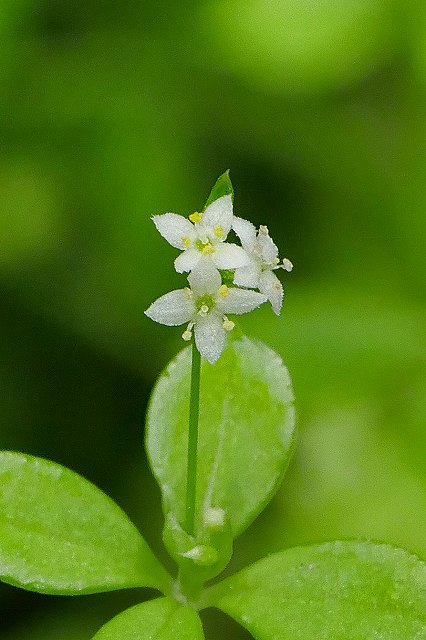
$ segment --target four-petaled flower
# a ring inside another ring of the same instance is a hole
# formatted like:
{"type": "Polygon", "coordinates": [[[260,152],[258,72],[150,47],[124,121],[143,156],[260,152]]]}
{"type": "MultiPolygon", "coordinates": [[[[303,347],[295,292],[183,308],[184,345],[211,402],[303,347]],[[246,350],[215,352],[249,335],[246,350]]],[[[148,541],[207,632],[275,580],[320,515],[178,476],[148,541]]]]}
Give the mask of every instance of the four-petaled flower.
{"type": "Polygon", "coordinates": [[[233,269],[244,266],[250,260],[243,248],[231,243],[224,243],[232,226],[233,216],[232,199],[230,195],[225,195],[211,203],[203,213],[192,213],[188,219],[175,213],[167,213],[153,216],[153,221],[160,234],[174,247],[183,251],[176,259],[174,263],[176,271],[179,273],[192,271],[204,256],[208,256],[215,267],[222,270],[233,269]]]}
{"type": "Polygon", "coordinates": [[[242,314],[253,310],[269,299],[275,314],[280,315],[284,289],[273,271],[280,268],[291,271],[293,264],[285,258],[280,265],[277,247],[270,237],[266,226],[261,226],[258,231],[251,223],[233,215],[232,196],[227,194],[211,202],[202,213],[193,213],[187,218],[174,213],[156,215],[152,218],[158,231],[173,246],[183,251],[174,261],[177,273],[190,272],[188,276],[189,287],[172,291],[160,297],[145,311],[146,315],[156,322],[171,326],[189,323],[182,335],[184,340],[191,340],[194,331],[195,345],[202,356],[212,364],[219,358],[225,347],[226,332],[233,329],[234,323],[225,314],[242,314]],[[225,242],[231,229],[237,234],[242,246],[225,242]]]}
{"type": "Polygon", "coordinates": [[[223,285],[220,274],[209,259],[205,258],[199,261],[188,277],[189,288],[171,291],[158,299],[145,311],[146,315],[156,322],[170,326],[189,323],[182,337],[186,340],[191,340],[193,329],[195,334],[195,343],[202,356],[212,364],[216,361],[224,350],[226,339],[226,332],[232,330],[234,323],[227,318],[226,313],[242,314],[252,311],[267,300],[266,296],[261,293],[246,289],[240,289],[223,285]]]}
{"type": "Polygon", "coordinates": [[[232,227],[240,239],[242,245],[249,257],[249,264],[236,268],[234,276],[234,285],[258,289],[269,300],[276,315],[280,315],[283,297],[283,286],[273,271],[280,268],[291,271],[293,267],[292,263],[286,257],[280,265],[277,247],[269,235],[267,227],[262,225],[257,233],[255,226],[250,222],[234,216],[232,227]]]}

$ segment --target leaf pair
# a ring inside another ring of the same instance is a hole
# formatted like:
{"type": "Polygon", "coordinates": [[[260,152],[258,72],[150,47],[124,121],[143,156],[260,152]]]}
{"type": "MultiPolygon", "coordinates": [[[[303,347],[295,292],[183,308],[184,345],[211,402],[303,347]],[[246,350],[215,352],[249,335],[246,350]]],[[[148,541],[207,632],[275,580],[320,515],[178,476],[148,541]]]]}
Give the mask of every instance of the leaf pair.
{"type": "MultiPolygon", "coordinates": [[[[51,462],[12,452],[1,452],[0,457],[0,578],[5,582],[31,590],[54,594],[78,594],[144,586],[156,587],[166,596],[132,607],[104,625],[93,640],[138,640],[149,636],[161,640],[203,640],[203,631],[197,608],[216,607],[231,616],[259,640],[426,640],[426,565],[403,550],[367,542],[336,542],[281,551],[204,590],[195,607],[185,604],[176,586],[122,510],[91,483],[69,470],[51,462]]],[[[192,573],[201,582],[218,573],[229,560],[233,539],[246,528],[275,492],[289,459],[294,439],[294,418],[288,374],[279,357],[266,346],[245,338],[232,341],[216,365],[203,364],[200,424],[200,453],[195,534],[191,537],[183,531],[186,441],[190,362],[189,350],[182,351],[158,380],[149,409],[147,444],[151,463],[161,487],[166,518],[165,541],[182,572],[192,573]],[[206,554],[197,558],[193,544],[206,554]]]]}
{"type": "MultiPolygon", "coordinates": [[[[361,542],[334,542],[321,545],[291,549],[271,555],[211,588],[205,595],[204,606],[214,606],[229,614],[243,626],[258,640],[422,640],[426,637],[426,565],[407,552],[384,545],[361,542]]],[[[158,640],[200,640],[204,638],[200,618],[194,609],[165,598],[138,605],[124,612],[105,625],[93,640],[136,640],[147,637],[154,637],[158,640]]]]}

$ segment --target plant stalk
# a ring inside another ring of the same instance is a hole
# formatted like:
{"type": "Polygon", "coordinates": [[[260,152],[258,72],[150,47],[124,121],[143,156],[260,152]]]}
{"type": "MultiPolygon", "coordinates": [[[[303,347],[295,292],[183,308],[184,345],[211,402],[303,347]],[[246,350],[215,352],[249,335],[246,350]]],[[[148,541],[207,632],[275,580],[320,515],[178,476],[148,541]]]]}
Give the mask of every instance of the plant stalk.
{"type": "Polygon", "coordinates": [[[200,374],[201,356],[193,339],[192,348],[191,382],[190,395],[189,422],[187,460],[186,510],[185,525],[186,532],[190,535],[194,535],[195,512],[196,492],[197,460],[198,436],[199,406],[200,384],[200,374]]]}

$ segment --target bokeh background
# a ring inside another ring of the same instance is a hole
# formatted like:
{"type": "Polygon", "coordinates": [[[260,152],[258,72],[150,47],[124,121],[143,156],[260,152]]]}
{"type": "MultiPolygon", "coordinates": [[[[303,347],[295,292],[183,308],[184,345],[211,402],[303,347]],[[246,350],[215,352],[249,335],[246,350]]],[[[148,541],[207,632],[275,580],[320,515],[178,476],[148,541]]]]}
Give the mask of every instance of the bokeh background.
{"type": "MultiPolygon", "coordinates": [[[[176,253],[156,232],[149,216],[171,210],[185,215],[201,207],[218,175],[230,167],[237,214],[268,226],[283,255],[294,261],[294,272],[286,276],[284,314],[277,319],[267,307],[243,319],[244,331],[276,347],[291,371],[297,399],[299,446],[281,490],[264,513],[237,543],[233,569],[289,545],[357,536],[394,543],[426,557],[426,467],[424,311],[426,175],[426,4],[421,0],[213,0],[198,1],[2,0],[0,6],[0,446],[51,458],[85,475],[119,501],[162,559],[160,496],[148,469],[142,448],[144,413],[149,392],[159,371],[181,346],[180,331],[151,323],[142,313],[153,300],[170,289],[183,286],[184,278],[173,273],[172,261],[176,253]]],[[[148,591],[68,598],[42,596],[0,586],[1,640],[89,640],[101,624],[126,606],[155,595],[148,591]]],[[[222,616],[205,613],[207,639],[249,637],[222,616]]]]}

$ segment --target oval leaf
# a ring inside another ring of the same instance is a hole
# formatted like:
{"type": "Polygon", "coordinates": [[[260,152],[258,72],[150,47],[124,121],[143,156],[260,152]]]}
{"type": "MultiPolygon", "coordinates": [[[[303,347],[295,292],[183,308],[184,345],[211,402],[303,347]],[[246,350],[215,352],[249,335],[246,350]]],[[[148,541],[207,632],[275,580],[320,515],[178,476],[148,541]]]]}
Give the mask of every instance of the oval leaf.
{"type": "Polygon", "coordinates": [[[225,195],[231,195],[233,201],[234,194],[233,187],[229,175],[229,170],[227,170],[218,178],[210,193],[205,205],[204,210],[213,202],[221,197],[225,195]]]}
{"type": "Polygon", "coordinates": [[[138,640],[151,638],[157,640],[203,640],[204,637],[200,619],[196,611],[192,607],[183,606],[176,601],[166,598],[161,598],[137,605],[123,612],[104,625],[92,640],[138,640]]]}
{"type": "Polygon", "coordinates": [[[316,546],[291,549],[271,555],[212,588],[206,595],[209,603],[221,609],[242,624],[258,640],[371,640],[375,638],[390,640],[426,639],[426,565],[408,552],[385,545],[362,542],[333,542],[316,546]]]}
{"type": "MultiPolygon", "coordinates": [[[[232,341],[214,366],[203,360],[201,375],[196,512],[196,530],[200,536],[205,530],[206,514],[222,512],[234,538],[241,533],[262,509],[278,487],[289,460],[294,438],[294,418],[293,397],[287,370],[279,356],[264,344],[244,338],[232,341]]],[[[154,389],[148,412],[147,448],[152,468],[161,488],[165,514],[172,512],[175,520],[182,524],[184,520],[191,351],[189,347],[182,351],[161,376],[154,389]]]]}
{"type": "Polygon", "coordinates": [[[138,531],[118,505],[87,480],[66,468],[46,460],[13,452],[0,452],[0,577],[2,581],[30,590],[55,594],[78,594],[99,592],[131,587],[148,586],[167,591],[170,580],[165,570],[155,557],[138,531]]]}

